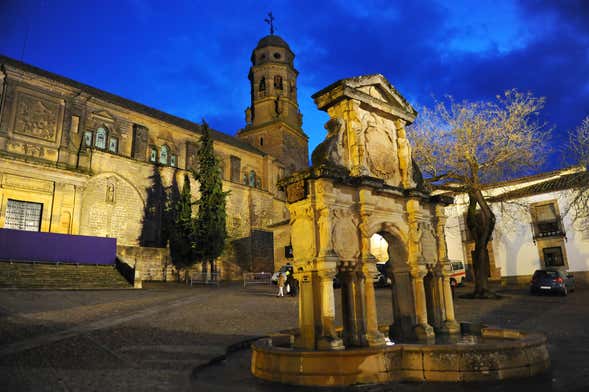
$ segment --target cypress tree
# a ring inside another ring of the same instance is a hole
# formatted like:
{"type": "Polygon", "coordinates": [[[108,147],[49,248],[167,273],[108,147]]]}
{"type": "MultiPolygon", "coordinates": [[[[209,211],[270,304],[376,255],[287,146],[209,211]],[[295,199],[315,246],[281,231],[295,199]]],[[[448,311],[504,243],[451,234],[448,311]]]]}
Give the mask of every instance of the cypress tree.
{"type": "Polygon", "coordinates": [[[174,216],[174,224],[170,229],[169,235],[170,243],[170,250],[172,261],[178,270],[188,268],[195,264],[197,260],[194,244],[194,221],[192,217],[192,211],[191,190],[189,176],[185,173],[183,187],[178,199],[169,212],[174,216]]]}
{"type": "Polygon", "coordinates": [[[207,123],[203,119],[201,143],[197,155],[199,166],[199,170],[193,174],[200,185],[200,198],[198,202],[198,215],[195,224],[195,245],[198,253],[197,257],[204,263],[203,272],[207,270],[207,263],[211,268],[211,272],[215,272],[214,260],[220,256],[224,248],[227,235],[226,228],[226,197],[228,193],[222,190],[222,181],[219,162],[214,154],[213,143],[207,123]]]}

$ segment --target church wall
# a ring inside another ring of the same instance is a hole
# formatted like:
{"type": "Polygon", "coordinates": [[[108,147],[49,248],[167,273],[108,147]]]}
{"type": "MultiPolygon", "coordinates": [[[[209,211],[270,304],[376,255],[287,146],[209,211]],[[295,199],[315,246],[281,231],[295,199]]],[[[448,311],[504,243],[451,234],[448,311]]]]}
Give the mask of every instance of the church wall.
{"type": "MultiPolygon", "coordinates": [[[[193,167],[199,136],[194,132],[90,95],[66,84],[4,64],[4,73],[0,72],[0,83],[6,83],[5,94],[1,97],[0,118],[0,227],[4,227],[7,198],[44,204],[40,231],[116,237],[120,246],[139,246],[146,203],[155,165],[150,160],[151,147],[157,147],[159,162],[162,145],[170,148],[167,164],[158,165],[163,187],[170,186],[175,172],[180,190],[183,183],[184,168],[193,167]],[[101,150],[94,145],[99,127],[106,129],[105,149],[101,150]],[[85,132],[92,132],[91,148],[86,148],[84,144],[85,132]],[[109,152],[110,138],[116,138],[116,152],[109,152]],[[170,165],[171,154],[176,156],[175,168],[170,165]]],[[[285,219],[283,193],[276,188],[276,180],[284,175],[283,166],[272,157],[216,140],[214,144],[215,152],[221,160],[224,189],[230,191],[227,208],[228,232],[237,238],[248,236],[253,227],[264,229],[268,225],[285,219]],[[239,181],[231,181],[231,155],[241,160],[239,181]],[[251,187],[249,175],[255,171],[255,180],[251,187]]],[[[190,176],[194,201],[198,199],[198,183],[190,176]]],[[[228,265],[226,269],[236,276],[234,266],[228,265]]]]}

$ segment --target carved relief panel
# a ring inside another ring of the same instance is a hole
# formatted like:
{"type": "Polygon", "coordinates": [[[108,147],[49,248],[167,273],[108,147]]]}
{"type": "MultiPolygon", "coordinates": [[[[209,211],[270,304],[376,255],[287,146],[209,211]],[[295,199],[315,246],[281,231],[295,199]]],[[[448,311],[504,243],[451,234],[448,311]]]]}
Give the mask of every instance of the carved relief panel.
{"type": "Polygon", "coordinates": [[[363,116],[362,122],[364,133],[364,149],[366,156],[366,161],[370,174],[375,177],[383,179],[388,182],[394,182],[396,186],[399,182],[398,169],[397,148],[395,140],[394,128],[392,123],[371,113],[368,113],[363,116]]]}
{"type": "Polygon", "coordinates": [[[315,227],[313,211],[312,207],[308,206],[297,206],[290,209],[291,217],[291,234],[294,257],[298,261],[303,262],[311,260],[316,255],[315,234],[315,227]]]}
{"type": "Polygon", "coordinates": [[[27,90],[17,87],[13,112],[12,133],[15,137],[50,146],[57,147],[61,136],[64,112],[64,101],[59,99],[36,92],[27,90]]]}
{"type": "Polygon", "coordinates": [[[340,208],[333,211],[334,216],[332,228],[332,233],[331,237],[333,244],[333,248],[338,256],[343,260],[352,260],[360,256],[360,246],[357,227],[357,222],[355,222],[352,212],[348,209],[340,208]]]}

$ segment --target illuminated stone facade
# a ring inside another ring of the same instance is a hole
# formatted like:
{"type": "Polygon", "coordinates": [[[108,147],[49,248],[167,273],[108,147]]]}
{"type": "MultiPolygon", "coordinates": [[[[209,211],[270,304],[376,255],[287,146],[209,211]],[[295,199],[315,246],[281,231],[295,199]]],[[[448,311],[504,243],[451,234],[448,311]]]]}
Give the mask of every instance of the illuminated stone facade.
{"type": "Polygon", "coordinates": [[[375,259],[370,250],[372,236],[379,233],[388,243],[389,269],[387,273],[392,280],[393,318],[390,330],[391,337],[404,339],[431,338],[437,333],[454,333],[458,331],[449,279],[450,266],[447,256],[444,228],[446,220],[443,208],[453,200],[432,195],[425,189],[418,169],[413,163],[404,128],[405,124],[413,122],[417,113],[386,80],[382,75],[372,75],[338,81],[312,96],[319,108],[328,112],[331,119],[326,123],[327,137],[312,153],[312,167],[283,180],[289,205],[295,276],[300,282],[298,347],[309,350],[335,350],[350,347],[383,346],[386,340],[378,328],[373,280],[377,272],[375,259]],[[343,332],[340,339],[334,328],[335,314],[333,279],[337,274],[341,281],[343,332]]]}
{"type": "MultiPolygon", "coordinates": [[[[36,230],[60,233],[116,237],[118,245],[126,247],[125,254],[144,254],[138,251],[129,251],[128,247],[165,247],[161,237],[161,191],[182,183],[184,174],[195,166],[200,132],[199,125],[120,97],[5,57],[0,57],[0,226],[18,228],[19,219],[26,219],[27,205],[41,207],[36,230]]],[[[264,38],[263,50],[272,53],[279,51],[290,59],[286,63],[252,66],[252,75],[269,71],[268,79],[273,78],[273,68],[279,69],[288,96],[279,97],[280,116],[276,116],[276,107],[252,96],[256,120],[246,128],[265,122],[257,134],[241,131],[239,139],[213,130],[214,150],[221,162],[224,188],[230,192],[227,202],[227,227],[231,239],[249,237],[254,228],[274,232],[274,249],[263,269],[267,271],[285,262],[283,249],[290,241],[288,222],[289,217],[283,194],[277,187],[277,181],[288,172],[307,164],[307,137],[302,131],[296,96],[296,72],[293,66],[294,55],[283,41],[274,35],[264,38]],[[293,144],[297,153],[288,157],[284,154],[293,144]],[[264,136],[263,146],[258,142],[264,136]]],[[[239,257],[229,249],[224,257],[226,261],[239,261],[239,257]]],[[[198,184],[192,181],[193,198],[198,200],[198,184]]],[[[227,266],[226,270],[240,272],[236,266],[227,266]]],[[[159,264],[160,275],[154,274],[153,279],[163,278],[159,264]]],[[[249,76],[253,83],[259,83],[256,77],[249,76]]],[[[260,50],[260,43],[254,54],[260,50]]]]}

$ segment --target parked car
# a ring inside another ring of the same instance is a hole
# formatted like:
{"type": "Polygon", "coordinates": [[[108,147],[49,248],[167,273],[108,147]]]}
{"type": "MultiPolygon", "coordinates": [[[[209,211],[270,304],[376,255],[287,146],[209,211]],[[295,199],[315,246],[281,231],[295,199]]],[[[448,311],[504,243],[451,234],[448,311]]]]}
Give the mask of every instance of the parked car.
{"type": "Polygon", "coordinates": [[[536,270],[533,275],[530,285],[530,294],[549,293],[553,293],[555,292],[565,296],[570,292],[575,291],[575,281],[573,275],[565,271],[553,269],[547,269],[543,270],[536,270]]]}
{"type": "Polygon", "coordinates": [[[388,266],[388,262],[386,263],[377,263],[376,265],[378,272],[378,273],[374,280],[374,285],[380,287],[390,286],[392,282],[390,278],[387,275],[387,274],[386,270],[388,266]]]}
{"type": "Polygon", "coordinates": [[[451,287],[462,286],[464,280],[466,276],[464,264],[462,261],[451,261],[451,265],[452,271],[450,274],[450,283],[451,287]]]}

